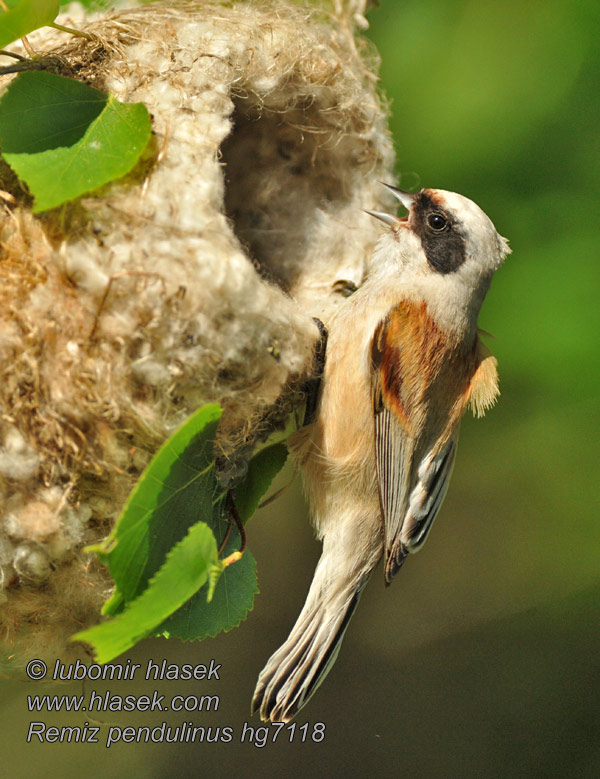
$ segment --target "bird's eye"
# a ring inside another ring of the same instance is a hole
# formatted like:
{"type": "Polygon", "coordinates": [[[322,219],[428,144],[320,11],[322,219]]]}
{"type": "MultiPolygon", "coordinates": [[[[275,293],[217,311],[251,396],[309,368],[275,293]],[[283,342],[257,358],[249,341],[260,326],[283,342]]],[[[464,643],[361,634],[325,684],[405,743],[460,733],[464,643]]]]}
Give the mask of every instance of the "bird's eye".
{"type": "Polygon", "coordinates": [[[438,213],[433,213],[428,216],[427,220],[428,224],[433,230],[437,231],[441,231],[445,229],[448,225],[448,223],[444,216],[438,213]]]}

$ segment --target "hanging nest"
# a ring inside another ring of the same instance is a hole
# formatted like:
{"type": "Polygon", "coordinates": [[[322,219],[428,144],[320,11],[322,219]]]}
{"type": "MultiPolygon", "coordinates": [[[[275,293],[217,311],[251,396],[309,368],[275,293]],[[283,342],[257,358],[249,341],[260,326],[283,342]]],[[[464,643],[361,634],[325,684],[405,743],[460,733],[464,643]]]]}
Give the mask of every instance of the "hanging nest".
{"type": "Polygon", "coordinates": [[[143,468],[166,437],[200,405],[217,400],[225,408],[217,449],[224,484],[242,475],[254,442],[283,421],[296,401],[318,334],[312,316],[327,321],[352,284],[359,286],[378,231],[361,209],[386,207],[378,179],[392,181],[393,154],[385,105],[376,89],[377,56],[355,30],[364,24],[364,2],[338,4],[331,14],[280,0],[273,2],[192,2],[118,11],[88,23],[83,10],[72,6],[61,22],[93,33],[93,41],[43,31],[31,36],[38,50],[51,54],[53,71],[88,82],[126,102],[144,102],[152,115],[153,139],[133,173],[86,198],[38,216],[31,215],[31,201],[5,165],[0,170],[4,202],[0,216],[0,508],[1,673],[17,674],[28,659],[63,657],[82,649],[65,644],[69,635],[97,621],[100,604],[110,593],[110,582],[102,566],[82,549],[107,535],[143,468]]]}

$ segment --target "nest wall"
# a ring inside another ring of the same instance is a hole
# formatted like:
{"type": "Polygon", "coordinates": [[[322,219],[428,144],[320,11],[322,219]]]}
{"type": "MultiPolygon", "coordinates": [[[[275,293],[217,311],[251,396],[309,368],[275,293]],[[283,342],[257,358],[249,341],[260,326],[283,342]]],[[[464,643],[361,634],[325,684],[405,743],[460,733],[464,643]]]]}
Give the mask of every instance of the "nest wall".
{"type": "Polygon", "coordinates": [[[88,24],[83,10],[71,6],[64,21],[94,34],[94,41],[38,33],[33,39],[38,50],[53,51],[56,72],[84,80],[126,102],[145,102],[152,116],[153,140],[133,174],[96,193],[41,216],[32,216],[29,198],[5,166],[0,172],[4,203],[0,217],[0,574],[2,671],[13,674],[28,658],[66,656],[68,635],[96,621],[111,584],[101,566],[81,549],[106,535],[149,458],[176,426],[204,402],[219,401],[225,409],[217,451],[224,484],[242,475],[255,440],[282,422],[297,400],[301,378],[309,368],[317,333],[312,316],[326,320],[345,299],[346,282],[359,286],[379,230],[360,209],[387,206],[378,180],[392,181],[393,151],[387,127],[387,108],[377,91],[377,57],[355,31],[364,21],[361,3],[338,5],[330,14],[281,0],[267,3],[174,3],[115,12],[88,24]]]}

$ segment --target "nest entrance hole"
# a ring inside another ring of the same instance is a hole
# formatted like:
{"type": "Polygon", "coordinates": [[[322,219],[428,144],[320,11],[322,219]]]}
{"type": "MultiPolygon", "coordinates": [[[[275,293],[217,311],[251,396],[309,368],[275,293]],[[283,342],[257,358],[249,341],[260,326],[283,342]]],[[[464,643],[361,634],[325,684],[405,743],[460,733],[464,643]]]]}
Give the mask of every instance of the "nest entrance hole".
{"type": "Polygon", "coordinates": [[[346,202],[343,183],[331,150],[332,142],[324,142],[324,137],[313,117],[297,109],[283,113],[248,107],[245,100],[237,100],[233,117],[233,130],[223,144],[221,150],[225,171],[225,209],[238,239],[261,273],[288,291],[302,273],[303,261],[311,247],[320,211],[335,209],[335,202],[346,202]]]}

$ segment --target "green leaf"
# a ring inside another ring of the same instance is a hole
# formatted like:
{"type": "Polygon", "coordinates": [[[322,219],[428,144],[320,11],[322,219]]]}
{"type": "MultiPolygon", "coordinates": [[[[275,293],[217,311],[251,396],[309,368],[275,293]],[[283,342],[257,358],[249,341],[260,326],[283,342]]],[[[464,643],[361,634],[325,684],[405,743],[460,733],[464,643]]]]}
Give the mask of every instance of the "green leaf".
{"type": "Polygon", "coordinates": [[[80,82],[43,72],[20,73],[0,101],[0,144],[4,158],[17,175],[26,182],[34,197],[34,213],[48,210],[94,190],[128,173],[137,163],[151,136],[151,119],[143,103],[121,104],[111,95],[107,96],[80,82]]]}
{"type": "Polygon", "coordinates": [[[283,468],[288,456],[288,450],[284,443],[277,443],[260,450],[250,461],[246,478],[234,491],[234,500],[241,518],[245,522],[255,513],[262,498],[267,491],[278,472],[283,468]]]}
{"type": "Polygon", "coordinates": [[[4,48],[8,44],[43,26],[51,24],[59,13],[59,0],[21,0],[7,12],[0,12],[0,48],[4,48]]]}
{"type": "Polygon", "coordinates": [[[217,548],[213,534],[205,523],[199,522],[190,528],[187,534],[168,554],[164,563],[142,594],[127,606],[125,610],[113,619],[72,636],[71,641],[85,641],[93,646],[97,662],[105,663],[126,651],[138,641],[145,637],[172,612],[188,600],[206,582],[210,569],[217,564],[217,548]]]}
{"type": "Polygon", "coordinates": [[[0,145],[3,154],[36,154],[50,149],[71,146],[81,140],[92,121],[98,117],[106,106],[108,95],[82,82],[49,73],[34,71],[22,73],[12,81],[0,100],[0,145]]]}
{"type": "Polygon", "coordinates": [[[120,518],[106,541],[93,549],[104,559],[116,584],[115,593],[102,609],[105,614],[113,614],[142,592],[151,576],[160,568],[169,550],[184,537],[189,527],[199,521],[213,525],[216,484],[214,469],[213,442],[222,409],[216,403],[204,406],[192,415],[159,450],[142,475],[128,499],[120,518]]]}
{"type": "MultiPolygon", "coordinates": [[[[115,595],[104,605],[103,613],[110,615],[128,612],[132,601],[136,602],[169,555],[169,550],[182,540],[192,524],[203,522],[212,530],[218,545],[225,536],[231,523],[224,505],[225,494],[217,484],[213,454],[214,437],[222,411],[219,405],[206,405],[191,416],[161,448],[146,469],[130,496],[119,520],[109,537],[101,544],[92,548],[107,564],[116,583],[115,595]]],[[[206,583],[184,604],[179,603],[154,625],[156,635],[176,636],[184,640],[197,640],[229,630],[239,624],[251,609],[257,592],[256,561],[247,549],[240,560],[228,566],[217,560],[209,568],[206,583]]],[[[239,512],[244,521],[251,516],[287,457],[287,449],[281,442],[262,449],[250,462],[246,479],[235,491],[234,498],[239,512]]],[[[241,541],[237,529],[232,527],[229,540],[221,555],[225,557],[240,549],[241,541]]]]}
{"type": "MultiPolygon", "coordinates": [[[[183,640],[192,640],[213,637],[222,631],[228,631],[239,624],[253,607],[254,596],[259,592],[256,575],[256,561],[247,548],[241,560],[223,570],[212,595],[208,587],[204,587],[189,601],[162,624],[159,632],[166,637],[175,636],[183,640]]],[[[246,480],[234,490],[234,500],[241,518],[245,522],[254,514],[261,499],[271,485],[273,479],[286,462],[288,452],[285,444],[277,443],[262,450],[250,460],[246,480]]],[[[240,548],[240,538],[237,529],[232,529],[231,537],[223,552],[224,557],[240,548]]],[[[223,537],[223,523],[214,528],[218,539],[223,537]]],[[[218,577],[218,570],[213,575],[218,577]]]]}
{"type": "MultiPolygon", "coordinates": [[[[230,630],[240,624],[252,609],[255,596],[258,592],[256,572],[256,560],[247,548],[241,559],[224,569],[217,583],[211,601],[207,602],[209,591],[208,585],[203,586],[193,597],[161,624],[155,634],[167,637],[177,637],[183,640],[201,640],[207,637],[214,637],[220,632],[230,630]]],[[[240,541],[238,531],[232,531],[230,539],[223,553],[225,556],[239,549],[240,541]]]]}

